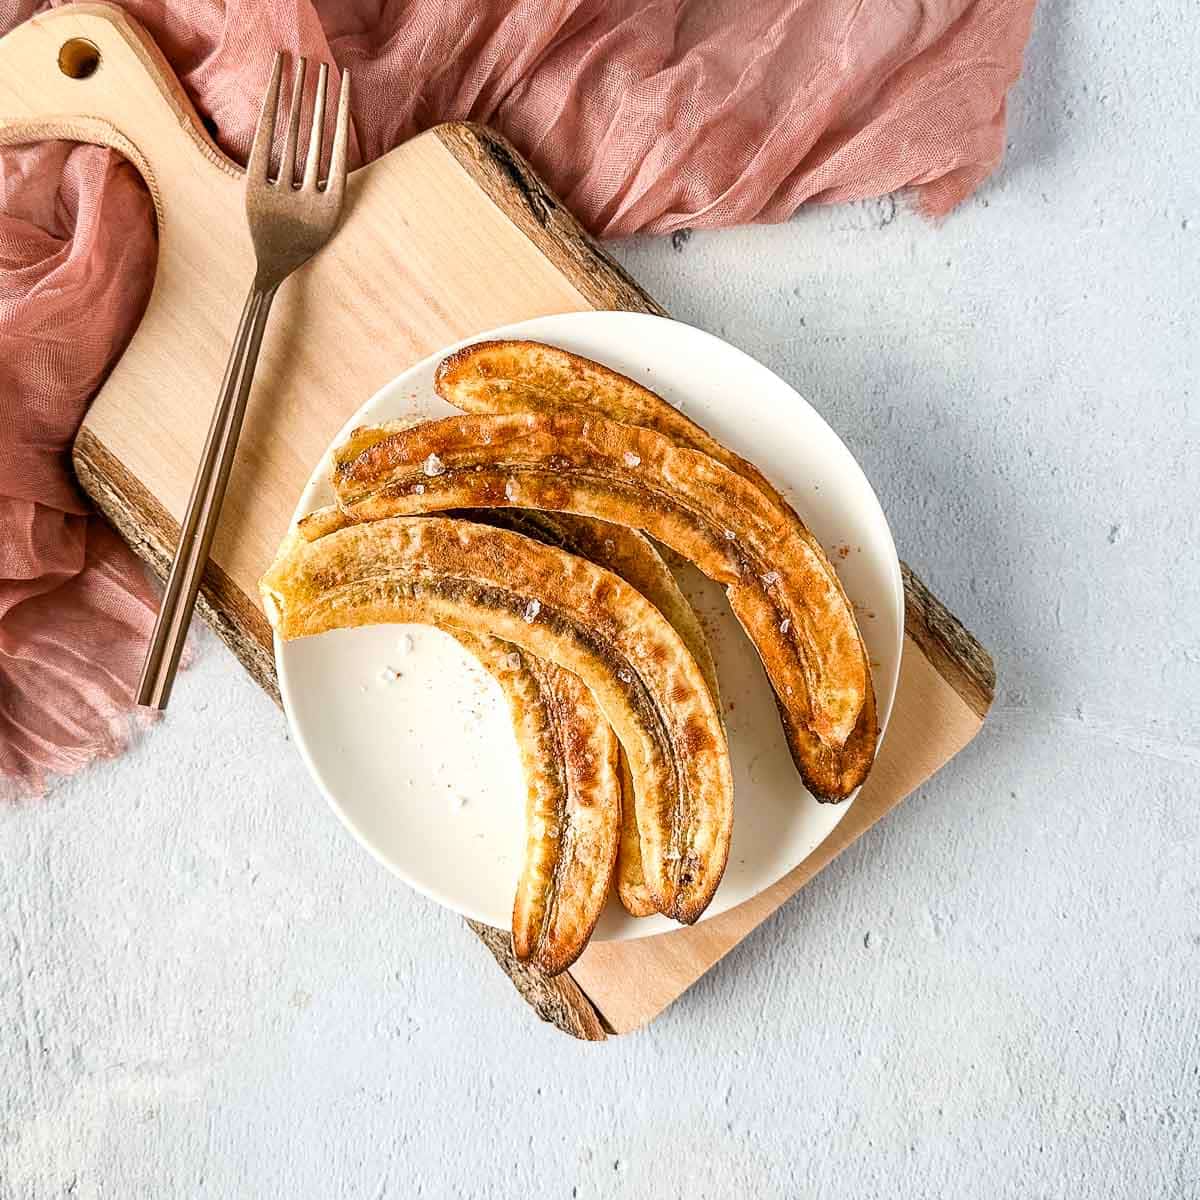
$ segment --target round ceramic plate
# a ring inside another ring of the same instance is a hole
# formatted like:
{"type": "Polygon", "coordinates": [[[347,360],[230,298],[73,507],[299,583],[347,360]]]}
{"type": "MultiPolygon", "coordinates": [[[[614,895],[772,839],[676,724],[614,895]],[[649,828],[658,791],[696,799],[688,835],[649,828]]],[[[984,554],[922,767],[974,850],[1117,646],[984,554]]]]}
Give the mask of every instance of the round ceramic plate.
{"type": "MultiPolygon", "coordinates": [[[[274,645],[281,692],[296,743],[320,787],[343,822],[379,860],[418,890],[472,919],[507,928],[524,846],[524,784],[505,701],[493,680],[451,636],[424,626],[386,624],[274,645]]],[[[903,588],[896,550],[878,499],[850,452],[823,420],[790,386],[759,363],[714,336],[677,322],[641,314],[590,312],[539,318],[470,338],[516,337],[549,342],[621,371],[664,396],[772,479],[827,548],[856,609],[871,657],[883,729],[895,695],[903,633],[903,588]]],[[[676,572],[710,635],[719,675],[735,778],[735,824],[727,870],[705,919],[747,900],[794,868],[826,837],[852,804],[820,805],[803,788],[786,748],[770,689],[755,652],[729,610],[721,589],[685,565],[676,572]]],[[[433,392],[434,367],[454,345],[414,366],[374,396],[350,419],[337,442],[355,426],[408,417],[435,418],[456,412],[433,392]]],[[[631,919],[613,898],[593,936],[602,940],[647,936],[676,927],[663,916],[631,919]]],[[[332,499],[327,460],[318,465],[297,509],[297,519],[332,499]]]]}

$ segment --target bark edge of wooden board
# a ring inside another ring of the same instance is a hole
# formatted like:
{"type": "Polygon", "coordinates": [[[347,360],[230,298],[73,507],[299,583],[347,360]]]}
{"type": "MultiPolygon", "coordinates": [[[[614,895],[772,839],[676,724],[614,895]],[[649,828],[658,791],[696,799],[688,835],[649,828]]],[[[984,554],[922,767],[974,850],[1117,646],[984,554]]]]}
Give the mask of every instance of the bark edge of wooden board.
{"type": "Polygon", "coordinates": [[[543,183],[528,162],[505,138],[483,125],[471,122],[448,122],[429,131],[445,145],[488,197],[566,277],[594,309],[642,312],[665,317],[666,313],[580,224],[543,183]]]}
{"type": "Polygon", "coordinates": [[[939,601],[906,563],[901,562],[905,596],[905,633],[914,640],[931,663],[981,721],[986,717],[994,698],[996,679],[994,664],[990,655],[950,610],[939,601]]]}

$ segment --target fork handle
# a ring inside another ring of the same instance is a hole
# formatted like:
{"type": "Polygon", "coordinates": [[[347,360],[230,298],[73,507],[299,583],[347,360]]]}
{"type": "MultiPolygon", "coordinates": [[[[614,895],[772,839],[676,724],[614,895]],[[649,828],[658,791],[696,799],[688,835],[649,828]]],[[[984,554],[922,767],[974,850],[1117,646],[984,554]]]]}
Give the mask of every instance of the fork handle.
{"type": "Polygon", "coordinates": [[[256,285],[248,293],[188,505],[181,526],[181,531],[136,694],[137,704],[162,710],[166,707],[186,638],[195,601],[221,511],[267,319],[276,290],[256,285]]]}

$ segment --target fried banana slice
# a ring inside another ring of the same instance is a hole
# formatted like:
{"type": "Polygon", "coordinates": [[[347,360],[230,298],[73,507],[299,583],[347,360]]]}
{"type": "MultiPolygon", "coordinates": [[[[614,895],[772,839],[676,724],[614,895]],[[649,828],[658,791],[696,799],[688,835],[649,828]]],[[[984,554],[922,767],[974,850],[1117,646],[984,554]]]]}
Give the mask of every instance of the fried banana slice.
{"type": "Polygon", "coordinates": [[[449,404],[471,413],[551,412],[579,408],[622,423],[654,429],[680,444],[705,452],[782,502],[776,490],[754,466],[723,445],[665,399],[635,381],[592,360],[543,343],[518,340],[490,340],[469,345],[441,360],[435,375],[435,389],[449,404]]]}
{"type": "MultiPolygon", "coordinates": [[[[498,524],[578,554],[620,575],[653,603],[679,633],[698,664],[720,710],[719,690],[712,652],[695,611],[682,592],[672,572],[647,537],[630,528],[570,514],[518,509],[462,510],[462,517],[486,524],[498,524]]],[[[619,900],[630,915],[641,918],[657,911],[644,878],[632,780],[623,753],[619,767],[622,797],[620,846],[616,869],[616,882],[619,900]]]]}
{"type": "MultiPolygon", "coordinates": [[[[656,606],[680,634],[700,668],[719,707],[719,690],[714,660],[700,622],[671,571],[649,539],[629,527],[569,514],[520,509],[469,509],[453,514],[475,522],[509,528],[538,540],[578,554],[622,576],[656,606]]],[[[623,751],[619,751],[620,812],[621,828],[615,879],[619,900],[629,914],[640,919],[657,911],[644,876],[632,778],[623,751]]],[[[397,430],[412,427],[412,421],[372,429],[358,428],[336,453],[335,461],[350,461],[364,449],[397,430]]],[[[323,509],[302,520],[307,536],[316,537],[351,522],[338,509],[323,509]]],[[[525,762],[524,730],[538,724],[538,714],[532,713],[519,724],[514,714],[514,727],[525,762]]],[[[540,701],[525,692],[518,698],[497,675],[511,705],[540,701]]],[[[457,635],[464,645],[473,648],[471,635],[457,635]]],[[[493,638],[495,645],[506,645],[493,638]]]]}
{"type": "MultiPolygon", "coordinates": [[[[358,426],[351,430],[345,441],[335,448],[333,458],[334,463],[353,457],[387,435],[414,427],[423,422],[418,418],[399,418],[374,426],[358,426]]],[[[326,510],[317,510],[318,514],[326,510]]]]}
{"type": "Polygon", "coordinates": [[[546,414],[470,415],[439,420],[388,435],[335,467],[333,485],[342,511],[355,520],[469,507],[522,507],[566,511],[641,528],[696,565],[725,588],[733,610],[754,643],[773,686],[792,757],[810,791],[821,800],[842,800],[861,784],[872,764],[878,733],[869,665],[853,611],[818,546],[797,531],[794,516],[754,484],[703,452],[680,446],[658,432],[570,410],[546,414]]]}
{"type": "MultiPolygon", "coordinates": [[[[564,513],[536,512],[529,510],[489,510],[495,513],[529,513],[537,524],[553,530],[566,548],[620,575],[658,608],[680,635],[700,669],[720,713],[720,699],[716,668],[709,644],[695,612],[666,563],[647,537],[628,527],[564,513]]],[[[633,785],[627,762],[622,752],[619,765],[622,798],[620,843],[615,874],[618,898],[629,915],[642,918],[657,911],[644,876],[633,785]]]]}
{"type": "MultiPolygon", "coordinates": [[[[559,348],[531,341],[495,340],[469,345],[442,360],[435,375],[435,389],[449,404],[471,413],[549,412],[573,409],[588,411],[627,424],[654,429],[681,445],[702,451],[762,490],[791,515],[800,535],[810,539],[824,558],[824,550],[786,499],[754,465],[731,450],[661,396],[633,380],[594,361],[559,348]]],[[[836,579],[836,572],[826,559],[829,572],[836,579]]]]}
{"type": "MultiPolygon", "coordinates": [[[[276,631],[286,639],[366,624],[413,621],[469,633],[489,633],[578,676],[592,693],[628,757],[634,786],[646,881],[658,910],[686,924],[696,921],[713,896],[726,863],[732,826],[732,779],[724,729],[706,682],[683,642],[659,611],[621,578],[585,560],[510,531],[450,519],[397,517],[344,526],[309,542],[303,522],[290,534],[260,585],[265,610],[276,631]]],[[[319,518],[307,530],[327,528],[319,518]]]]}
{"type": "Polygon", "coordinates": [[[556,975],[570,966],[584,950],[606,901],[619,845],[621,798],[617,738],[579,677],[491,635],[455,631],[455,636],[498,681],[507,699],[527,785],[525,857],[513,907],[512,932],[514,954],[547,974],[556,975]]]}
{"type": "MultiPolygon", "coordinates": [[[[572,515],[521,510],[459,510],[456,517],[511,529],[551,545],[578,553],[614,571],[636,587],[670,620],[694,656],[719,707],[715,663],[697,617],[659,553],[646,537],[626,527],[572,515]]],[[[548,675],[558,669],[499,639],[449,630],[497,679],[509,704],[528,787],[526,860],[514,912],[513,939],[517,947],[522,896],[535,893],[535,863],[547,857],[545,849],[539,850],[534,832],[545,819],[535,813],[550,807],[544,800],[547,775],[544,763],[554,760],[562,740],[543,738],[538,732],[550,727],[557,681],[548,675]],[[516,685],[520,673],[504,670],[512,656],[536,669],[543,686],[516,685]]],[[[643,874],[633,782],[625,756],[618,743],[619,847],[614,874],[619,900],[630,915],[641,918],[657,911],[643,874]]],[[[331,507],[316,511],[300,521],[305,538],[310,541],[353,522],[339,510],[331,507]]],[[[547,961],[574,962],[590,937],[590,925],[575,952],[567,959],[560,940],[536,961],[548,974],[547,961]]],[[[383,432],[355,429],[345,446],[363,448],[405,424],[388,426],[383,432]]],[[[592,701],[600,736],[616,737],[592,701]]],[[[555,777],[570,782],[570,773],[560,759],[555,777]]],[[[557,671],[557,678],[580,684],[569,673],[557,671]]],[[[563,803],[571,805],[571,798],[563,792],[563,803]]]]}

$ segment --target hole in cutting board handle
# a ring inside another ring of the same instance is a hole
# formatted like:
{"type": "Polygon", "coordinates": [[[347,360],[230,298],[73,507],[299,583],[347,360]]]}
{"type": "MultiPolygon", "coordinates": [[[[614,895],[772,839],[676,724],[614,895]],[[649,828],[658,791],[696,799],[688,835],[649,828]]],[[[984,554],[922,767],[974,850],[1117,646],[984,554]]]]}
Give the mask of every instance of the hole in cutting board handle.
{"type": "Polygon", "coordinates": [[[101,60],[100,50],[95,44],[85,38],[73,38],[63,43],[58,55],[58,65],[63,74],[73,79],[82,80],[91,77],[99,67],[101,60]]]}

